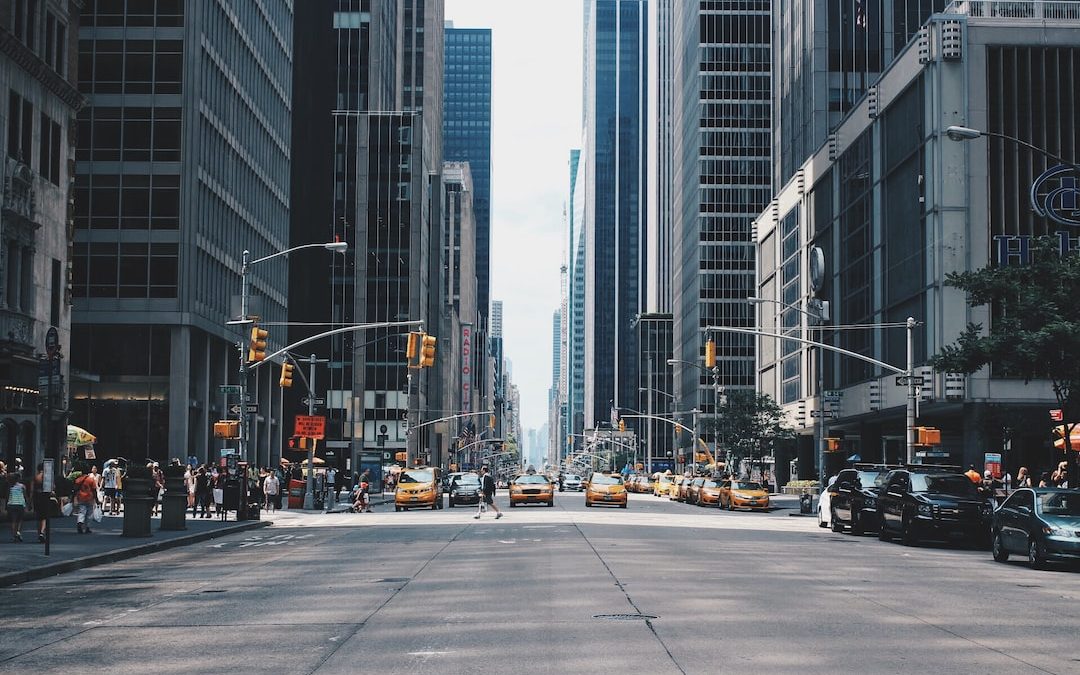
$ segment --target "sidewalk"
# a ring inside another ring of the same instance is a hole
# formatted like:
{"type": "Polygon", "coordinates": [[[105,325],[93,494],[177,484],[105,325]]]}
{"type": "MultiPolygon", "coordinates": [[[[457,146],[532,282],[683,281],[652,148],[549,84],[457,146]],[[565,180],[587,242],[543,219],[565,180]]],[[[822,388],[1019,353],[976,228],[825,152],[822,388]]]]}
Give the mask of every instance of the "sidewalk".
{"type": "Polygon", "coordinates": [[[0,588],[91,566],[112,562],[166,549],[190,544],[272,524],[271,520],[235,522],[233,513],[227,523],[216,519],[187,519],[187,529],[180,531],[159,531],[159,517],[151,520],[151,538],[122,538],[122,516],[105,516],[101,523],[92,523],[93,533],[78,535],[74,517],[53,518],[51,524],[50,556],[44,556],[44,544],[37,542],[36,521],[24,523],[22,529],[23,543],[11,543],[9,524],[4,522],[0,531],[0,588]]]}

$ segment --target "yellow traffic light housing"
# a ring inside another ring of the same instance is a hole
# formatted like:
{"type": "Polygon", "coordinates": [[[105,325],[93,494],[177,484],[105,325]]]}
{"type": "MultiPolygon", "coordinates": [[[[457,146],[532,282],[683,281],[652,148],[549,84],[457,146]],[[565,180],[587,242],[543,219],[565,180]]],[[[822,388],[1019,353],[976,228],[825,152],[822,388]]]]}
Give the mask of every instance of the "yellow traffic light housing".
{"type": "Polygon", "coordinates": [[[716,367],[716,344],[712,339],[705,342],[705,366],[710,369],[716,367]]]}
{"type": "Polygon", "coordinates": [[[941,444],[941,433],[939,429],[931,427],[915,427],[916,434],[915,445],[926,446],[933,446],[941,444]]]}
{"type": "Polygon", "coordinates": [[[621,419],[619,421],[619,431],[621,432],[625,432],[626,430],[626,425],[625,420],[621,419]]]}
{"type": "Polygon", "coordinates": [[[264,360],[266,356],[266,352],[268,336],[268,331],[264,329],[259,328],[258,325],[253,325],[250,331],[248,350],[248,362],[256,362],[264,360]]]}
{"type": "Polygon", "coordinates": [[[408,335],[406,353],[406,359],[410,362],[417,357],[421,333],[417,332],[409,332],[408,335]]]}
{"type": "Polygon", "coordinates": [[[279,380],[279,385],[284,388],[292,387],[293,383],[293,371],[295,367],[292,363],[284,362],[281,368],[281,374],[279,380]]]}
{"type": "Polygon", "coordinates": [[[421,349],[419,359],[419,367],[430,367],[434,365],[435,359],[437,337],[424,334],[421,337],[421,349]]]}
{"type": "Polygon", "coordinates": [[[841,443],[842,439],[833,437],[825,437],[826,445],[826,452],[837,452],[841,450],[841,443]]]}

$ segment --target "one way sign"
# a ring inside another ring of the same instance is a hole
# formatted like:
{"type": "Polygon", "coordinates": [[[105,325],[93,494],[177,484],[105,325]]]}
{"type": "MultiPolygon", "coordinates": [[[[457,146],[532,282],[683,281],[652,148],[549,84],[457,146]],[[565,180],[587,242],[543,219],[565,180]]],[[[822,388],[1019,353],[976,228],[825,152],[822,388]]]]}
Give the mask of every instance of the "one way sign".
{"type": "Polygon", "coordinates": [[[258,406],[255,404],[247,404],[245,407],[238,404],[234,404],[229,407],[230,414],[238,415],[242,412],[249,414],[253,414],[258,412],[258,406]]]}

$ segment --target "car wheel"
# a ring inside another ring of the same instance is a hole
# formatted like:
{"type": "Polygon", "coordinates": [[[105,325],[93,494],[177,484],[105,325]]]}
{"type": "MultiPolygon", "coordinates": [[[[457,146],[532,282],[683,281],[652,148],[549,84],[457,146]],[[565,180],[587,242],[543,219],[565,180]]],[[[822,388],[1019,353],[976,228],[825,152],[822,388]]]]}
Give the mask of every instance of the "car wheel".
{"type": "Polygon", "coordinates": [[[727,506],[727,507],[729,511],[733,511],[736,509],[735,508],[733,500],[729,499],[727,506]]]}
{"type": "Polygon", "coordinates": [[[454,500],[453,499],[449,499],[448,502],[448,507],[450,508],[454,508],[455,504],[454,500]]]}
{"type": "Polygon", "coordinates": [[[1002,541],[1000,531],[994,535],[992,542],[992,551],[994,561],[1005,563],[1008,560],[1009,554],[1002,541]]]}
{"type": "Polygon", "coordinates": [[[553,499],[551,502],[550,500],[547,504],[548,507],[553,507],[553,499]]]}
{"type": "Polygon", "coordinates": [[[395,510],[398,512],[402,511],[402,507],[397,505],[395,505],[395,510]]]}
{"type": "Polygon", "coordinates": [[[911,520],[904,520],[901,535],[901,541],[906,546],[914,546],[918,544],[918,538],[910,521],[911,520]]]}
{"type": "Polygon", "coordinates": [[[891,541],[891,535],[887,527],[884,517],[882,517],[880,524],[878,535],[879,540],[885,542],[891,541]]]}
{"type": "Polygon", "coordinates": [[[822,510],[820,504],[817,509],[817,514],[818,526],[821,528],[825,528],[829,527],[829,524],[825,522],[822,516],[822,510]]]}
{"type": "Polygon", "coordinates": [[[619,506],[624,509],[625,509],[628,507],[627,503],[624,502],[624,503],[619,506]]]}
{"type": "Polygon", "coordinates": [[[835,533],[843,533],[844,529],[843,525],[837,518],[835,510],[831,510],[830,519],[831,531],[835,533]]]}
{"type": "Polygon", "coordinates": [[[586,507],[588,508],[594,506],[588,501],[586,501],[585,504],[586,507]]]}
{"type": "Polygon", "coordinates": [[[1028,552],[1028,558],[1029,564],[1032,569],[1039,570],[1044,568],[1046,563],[1045,552],[1037,540],[1033,538],[1029,541],[1028,552]]]}

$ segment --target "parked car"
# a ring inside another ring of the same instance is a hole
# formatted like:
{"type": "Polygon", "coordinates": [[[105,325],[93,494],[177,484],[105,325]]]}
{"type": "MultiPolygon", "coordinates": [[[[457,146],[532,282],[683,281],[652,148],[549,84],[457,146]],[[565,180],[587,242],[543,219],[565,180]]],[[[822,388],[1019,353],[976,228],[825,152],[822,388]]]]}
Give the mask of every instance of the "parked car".
{"type": "Polygon", "coordinates": [[[853,534],[859,535],[865,532],[877,532],[880,528],[878,519],[877,502],[889,471],[895,467],[869,465],[846,469],[839,472],[830,491],[829,504],[829,524],[834,532],[842,532],[847,526],[853,534]]]}
{"type": "Polygon", "coordinates": [[[585,493],[585,507],[592,507],[599,504],[616,506],[627,508],[628,498],[623,479],[618,473],[606,474],[595,472],[590,477],[585,493]]]}
{"type": "Polygon", "coordinates": [[[878,510],[880,521],[879,538],[886,542],[894,536],[899,536],[905,545],[914,545],[925,538],[949,541],[964,540],[977,545],[983,545],[989,537],[992,507],[968,477],[956,470],[927,466],[892,470],[886,477],[884,488],[878,499],[878,510]]]}
{"type": "Polygon", "coordinates": [[[719,490],[720,507],[732,510],[739,508],[747,508],[751,510],[768,510],[770,506],[769,494],[759,482],[734,479],[727,479],[722,481],[719,490]]]}
{"type": "Polygon", "coordinates": [[[675,477],[669,489],[668,498],[672,501],[685,501],[688,486],[692,479],[684,477],[675,477]]]}
{"type": "Polygon", "coordinates": [[[457,505],[468,504],[478,504],[481,498],[481,485],[479,475],[472,473],[463,473],[461,474],[456,474],[452,480],[448,492],[448,505],[451,509],[457,505]]]}
{"type": "Polygon", "coordinates": [[[1001,563],[1007,561],[1011,553],[1026,554],[1030,566],[1034,569],[1040,569],[1049,561],[1080,561],[1080,490],[1055,488],[1024,488],[1015,491],[993,514],[992,529],[992,549],[994,559],[1001,563]]]}
{"type": "Polygon", "coordinates": [[[672,476],[663,474],[660,474],[653,483],[652,493],[657,497],[664,497],[668,496],[670,487],[672,480],[672,476]]]}
{"type": "Polygon", "coordinates": [[[569,491],[583,491],[583,482],[580,476],[573,474],[564,474],[563,481],[564,490],[569,491]]]}
{"type": "Polygon", "coordinates": [[[692,482],[688,492],[688,497],[687,502],[701,506],[718,506],[721,481],[716,479],[710,478],[698,477],[692,482]]]}

